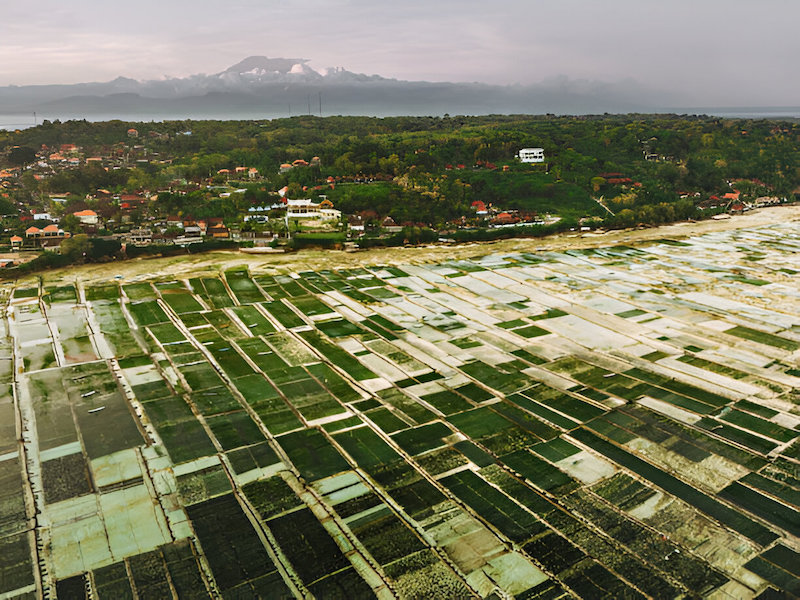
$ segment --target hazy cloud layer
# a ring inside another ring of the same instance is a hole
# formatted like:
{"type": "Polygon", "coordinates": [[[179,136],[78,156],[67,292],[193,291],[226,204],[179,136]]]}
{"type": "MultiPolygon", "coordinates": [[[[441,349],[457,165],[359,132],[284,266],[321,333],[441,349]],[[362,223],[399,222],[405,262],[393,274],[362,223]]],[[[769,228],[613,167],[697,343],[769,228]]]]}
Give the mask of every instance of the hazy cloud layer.
{"type": "Polygon", "coordinates": [[[800,52],[800,37],[796,33],[800,4],[795,0],[669,0],[550,0],[509,0],[497,3],[469,0],[302,0],[139,0],[129,3],[89,0],[62,1],[42,0],[31,6],[6,1],[0,23],[0,86],[110,80],[120,75],[141,79],[219,72],[248,55],[305,56],[313,67],[342,66],[352,71],[410,80],[473,81],[501,84],[529,84],[556,77],[606,81],[635,80],[643,85],[690,99],[694,105],[800,105],[800,81],[795,64],[800,52]]]}

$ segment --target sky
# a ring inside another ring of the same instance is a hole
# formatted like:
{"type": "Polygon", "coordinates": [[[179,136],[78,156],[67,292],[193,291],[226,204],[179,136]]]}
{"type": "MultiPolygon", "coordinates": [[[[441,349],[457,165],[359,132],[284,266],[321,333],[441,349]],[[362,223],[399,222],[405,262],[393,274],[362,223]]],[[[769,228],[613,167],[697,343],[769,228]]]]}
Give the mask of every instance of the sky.
{"type": "Polygon", "coordinates": [[[40,0],[32,5],[4,0],[0,25],[0,86],[105,81],[121,76],[146,79],[216,73],[250,55],[307,58],[316,69],[337,65],[351,71],[409,80],[477,82],[526,85],[559,78],[613,82],[632,79],[644,87],[691,99],[693,106],[800,106],[799,37],[800,3],[796,0],[561,0],[291,0],[138,0],[124,3],[105,0],[40,0]]]}

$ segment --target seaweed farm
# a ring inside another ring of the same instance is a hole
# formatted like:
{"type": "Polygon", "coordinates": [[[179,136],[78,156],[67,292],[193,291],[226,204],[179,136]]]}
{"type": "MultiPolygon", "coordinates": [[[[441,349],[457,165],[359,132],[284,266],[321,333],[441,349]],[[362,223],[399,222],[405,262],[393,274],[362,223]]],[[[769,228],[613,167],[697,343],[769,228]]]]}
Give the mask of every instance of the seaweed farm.
{"type": "Polygon", "coordinates": [[[309,271],[268,265],[187,274],[185,278],[58,282],[3,287],[5,314],[0,353],[0,600],[23,598],[542,598],[800,598],[800,226],[787,223],[628,246],[562,251],[526,251],[417,263],[309,271]]]}

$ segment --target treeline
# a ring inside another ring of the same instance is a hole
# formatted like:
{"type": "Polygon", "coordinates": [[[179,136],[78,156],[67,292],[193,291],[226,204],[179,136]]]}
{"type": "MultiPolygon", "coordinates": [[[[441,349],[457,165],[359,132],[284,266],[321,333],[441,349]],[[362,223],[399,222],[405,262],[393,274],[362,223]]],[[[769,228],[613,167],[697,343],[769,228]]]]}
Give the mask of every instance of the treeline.
{"type": "Polygon", "coordinates": [[[147,123],[71,121],[59,124],[48,124],[5,135],[7,147],[53,145],[71,142],[96,151],[121,142],[129,143],[126,132],[132,126],[140,132],[136,142],[174,159],[168,170],[190,178],[207,177],[218,170],[243,165],[256,167],[276,185],[294,182],[308,186],[329,175],[401,175],[413,168],[421,172],[439,172],[449,165],[509,161],[521,147],[541,146],[560,178],[586,187],[597,173],[623,171],[629,176],[650,176],[668,183],[712,191],[726,178],[758,178],[775,187],[795,188],[799,182],[797,141],[800,128],[797,123],[667,115],[620,115],[591,117],[515,116],[463,117],[296,117],[266,121],[174,121],[147,123]],[[298,158],[309,160],[314,156],[321,158],[321,169],[295,169],[278,176],[279,164],[298,158]],[[644,152],[671,159],[660,166],[641,164],[644,152]]]}
{"type": "Polygon", "coordinates": [[[73,142],[84,147],[86,155],[102,155],[120,145],[142,145],[154,161],[129,169],[103,169],[98,166],[69,170],[39,181],[30,176],[12,199],[28,199],[47,191],[69,191],[81,196],[102,188],[113,190],[164,190],[154,208],[159,214],[190,214],[197,217],[223,216],[227,222],[240,221],[248,207],[276,203],[275,191],[287,185],[289,198],[328,196],[345,214],[372,212],[378,220],[390,215],[394,222],[439,228],[474,215],[472,201],[525,213],[553,213],[569,219],[611,217],[593,198],[602,198],[615,216],[609,224],[657,223],[693,215],[691,208],[678,202],[682,192],[699,193],[703,197],[730,192],[732,180],[745,180],[736,186],[754,197],[762,193],[789,198],[800,185],[800,125],[794,122],[713,118],[703,116],[634,114],[586,117],[509,115],[438,117],[297,117],[267,121],[170,121],[158,123],[85,122],[48,123],[16,133],[0,133],[7,155],[14,146],[35,148],[73,142]],[[241,166],[258,168],[258,180],[235,182],[245,192],[222,198],[204,186],[228,180],[220,170],[241,166]],[[547,161],[542,166],[521,165],[512,158],[522,147],[543,147],[547,161]],[[279,172],[282,163],[318,157],[320,163],[279,172]],[[199,191],[177,194],[182,182],[203,188],[199,191]],[[132,141],[126,134],[130,127],[138,129],[139,137],[132,141]]]}

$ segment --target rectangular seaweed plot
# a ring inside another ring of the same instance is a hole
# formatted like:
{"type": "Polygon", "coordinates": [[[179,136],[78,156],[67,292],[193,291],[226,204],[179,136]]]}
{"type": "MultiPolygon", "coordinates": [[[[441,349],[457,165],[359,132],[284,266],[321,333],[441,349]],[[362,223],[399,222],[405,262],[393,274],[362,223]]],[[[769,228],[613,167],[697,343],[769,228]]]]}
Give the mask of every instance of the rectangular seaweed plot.
{"type": "Polygon", "coordinates": [[[22,473],[22,466],[18,456],[16,457],[0,461],[0,536],[24,531],[27,527],[26,511],[24,493],[24,485],[22,473]]]}
{"type": "Polygon", "coordinates": [[[235,305],[232,299],[231,299],[223,282],[216,278],[203,278],[202,281],[210,301],[214,308],[223,308],[235,305]]]}
{"type": "Polygon", "coordinates": [[[323,338],[320,334],[315,331],[304,331],[299,334],[301,338],[312,347],[322,354],[330,363],[340,368],[357,381],[362,381],[375,378],[378,376],[363,365],[353,356],[345,350],[323,338]]]}
{"type": "Polygon", "coordinates": [[[345,412],[344,407],[325,389],[314,379],[310,377],[297,380],[279,385],[280,390],[289,401],[303,416],[306,420],[311,421],[345,412]]]}
{"type": "Polygon", "coordinates": [[[169,321],[169,318],[156,300],[145,300],[128,304],[128,309],[137,325],[141,327],[158,323],[164,323],[169,321]]]}
{"type": "Polygon", "coordinates": [[[145,441],[125,398],[117,386],[113,375],[105,363],[97,363],[101,367],[94,372],[83,376],[77,371],[66,370],[64,375],[67,381],[71,378],[75,385],[68,385],[75,416],[88,457],[92,459],[143,444],[145,441]]]}
{"type": "Polygon", "coordinates": [[[303,423],[294,413],[291,408],[283,399],[275,388],[259,374],[235,379],[233,383],[267,428],[275,436],[302,427],[303,423]]]}
{"type": "Polygon", "coordinates": [[[187,540],[182,540],[163,547],[162,550],[170,578],[179,598],[194,599],[207,598],[209,594],[200,571],[200,567],[190,544],[187,540]]]}
{"type": "Polygon", "coordinates": [[[133,600],[134,596],[132,591],[131,584],[124,562],[118,562],[95,570],[93,571],[94,581],[95,596],[102,600],[133,600]]]}
{"type": "Polygon", "coordinates": [[[224,284],[219,279],[213,278],[193,278],[188,281],[193,291],[204,299],[213,308],[218,309],[233,306],[234,304],[227,292],[224,284]]]}
{"type": "MultiPolygon", "coordinates": [[[[192,522],[216,581],[223,593],[223,597],[256,597],[255,586],[267,576],[276,575],[278,571],[255,530],[232,494],[227,494],[186,508],[187,514],[192,522]]],[[[269,594],[278,598],[291,597],[292,595],[286,583],[279,577],[270,578],[269,594]]]]}
{"type": "Polygon", "coordinates": [[[355,517],[348,521],[349,528],[380,565],[384,566],[422,550],[426,547],[413,530],[402,521],[384,504],[381,508],[368,511],[365,515],[355,517]]]}
{"type": "Polygon", "coordinates": [[[737,505],[771,523],[789,532],[795,536],[800,536],[800,513],[795,508],[776,501],[735,481],[719,492],[719,496],[737,505]]]}
{"type": "Polygon", "coordinates": [[[77,430],[73,419],[68,395],[63,383],[60,370],[53,369],[31,375],[28,381],[29,392],[32,398],[36,415],[36,424],[39,447],[40,451],[51,449],[63,445],[78,442],[77,430]]]}
{"type": "Polygon", "coordinates": [[[125,293],[131,300],[147,300],[156,298],[156,294],[150,283],[136,283],[134,284],[129,284],[122,286],[125,293]]]}
{"type": "Polygon", "coordinates": [[[693,487],[673,476],[585,429],[577,429],[572,435],[578,440],[604,456],[632,471],[705,513],[760,545],[767,545],[779,537],[762,525],[752,520],[740,512],[732,509],[693,487]]]}
{"type": "Polygon", "coordinates": [[[27,531],[4,538],[0,537],[0,596],[13,591],[28,587],[35,583],[29,538],[27,531]]]}
{"type": "Polygon", "coordinates": [[[230,270],[225,272],[225,277],[230,288],[236,297],[240,304],[250,304],[262,301],[266,299],[257,286],[244,270],[230,270]]]}
{"type": "Polygon", "coordinates": [[[263,314],[254,306],[247,305],[231,308],[231,310],[239,319],[248,331],[257,336],[274,332],[275,328],[263,314]]]}
{"type": "Polygon", "coordinates": [[[91,493],[93,492],[87,463],[82,451],[42,462],[41,467],[45,501],[49,504],[91,493]]]}
{"type": "Polygon", "coordinates": [[[306,325],[305,321],[280,300],[276,300],[271,302],[262,302],[261,305],[266,311],[282,325],[288,329],[301,326],[306,325]]]}
{"type": "Polygon", "coordinates": [[[207,422],[222,448],[227,451],[265,441],[264,436],[258,426],[244,410],[207,418],[207,422]]]}
{"type": "Polygon", "coordinates": [[[205,430],[197,419],[193,416],[188,418],[176,421],[157,424],[156,428],[172,460],[176,464],[215,454],[217,450],[205,430]]]}
{"type": "Polygon", "coordinates": [[[447,420],[473,440],[478,441],[495,454],[502,454],[540,442],[540,438],[529,433],[504,416],[487,407],[480,407],[475,409],[450,416],[447,420]]]}
{"type": "Polygon", "coordinates": [[[142,351],[135,339],[130,333],[130,327],[122,311],[121,307],[117,301],[108,301],[104,300],[94,302],[91,307],[106,341],[110,343],[116,357],[120,358],[138,354],[142,351]]]}
{"type": "Polygon", "coordinates": [[[356,574],[347,558],[309,508],[303,508],[269,520],[267,524],[284,554],[303,583],[308,586],[313,585],[317,596],[321,598],[336,597],[335,590],[342,585],[336,581],[346,572],[349,586],[353,598],[373,597],[370,587],[356,574]],[[339,576],[328,581],[335,572],[339,576]]]}
{"type": "Polygon", "coordinates": [[[344,459],[328,441],[320,431],[313,429],[307,429],[280,436],[277,440],[301,474],[306,480],[313,481],[350,469],[349,465],[344,459]]]}
{"type": "Polygon", "coordinates": [[[149,552],[131,557],[127,560],[135,587],[140,598],[147,598],[168,597],[171,593],[166,575],[166,566],[159,550],[149,552]]]}
{"type": "Polygon", "coordinates": [[[399,454],[378,436],[374,431],[367,427],[360,427],[333,435],[336,440],[355,461],[359,466],[366,469],[391,463],[397,461],[401,458],[399,454]]]}
{"type": "Polygon", "coordinates": [[[192,294],[187,291],[162,291],[162,299],[178,314],[201,311],[205,308],[196,300],[192,294]]]}
{"type": "Polygon", "coordinates": [[[522,542],[542,532],[546,529],[533,514],[529,512],[500,491],[493,487],[475,473],[467,470],[444,478],[440,481],[454,494],[510,539],[518,543],[522,542]]]}
{"type": "MultiPolygon", "coordinates": [[[[800,594],[800,554],[782,545],[779,544],[749,561],[744,567],[757,574],[774,585],[785,593],[773,595],[772,597],[777,598],[798,597],[800,594]]],[[[766,599],[771,596],[762,596],[766,599]]]]}

